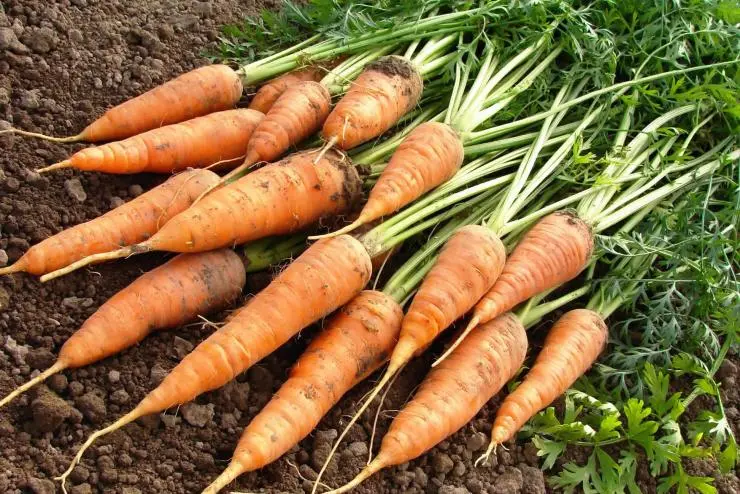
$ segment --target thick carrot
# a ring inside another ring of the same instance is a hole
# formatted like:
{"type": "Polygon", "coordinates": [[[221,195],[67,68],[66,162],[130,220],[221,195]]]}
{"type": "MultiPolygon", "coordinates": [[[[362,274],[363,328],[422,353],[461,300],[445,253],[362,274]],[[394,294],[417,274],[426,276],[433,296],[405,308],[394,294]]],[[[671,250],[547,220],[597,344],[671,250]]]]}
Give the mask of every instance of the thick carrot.
{"type": "Polygon", "coordinates": [[[284,270],[263,290],[250,300],[248,305],[231,318],[229,322],[204,341],[179,363],[156,389],[152,390],[135,408],[112,425],[93,434],[80,449],[70,467],[59,479],[64,480],[79,461],[83,453],[97,438],[114,431],[139,418],[189,401],[202,393],[222,386],[275,350],[302,329],[348,302],[364,288],[371,276],[371,259],[362,244],[351,236],[342,236],[316,242],[284,270]]]}
{"type": "Polygon", "coordinates": [[[527,348],[527,337],[523,325],[515,315],[507,313],[479,327],[444,361],[427,375],[414,397],[395,418],[382,441],[380,449],[374,460],[349,483],[330,492],[336,494],[349,491],[381,469],[409,461],[419,456],[460,429],[474,417],[478,412],[514,375],[523,363],[527,348]]]}
{"type": "Polygon", "coordinates": [[[471,319],[466,329],[451,347],[457,346],[477,324],[488,321],[509,310],[535,295],[573,279],[585,268],[594,248],[593,234],[589,225],[571,211],[559,211],[543,218],[525,234],[508,258],[500,276],[494,285],[476,305],[471,319]]]}
{"type": "Polygon", "coordinates": [[[187,209],[202,192],[219,180],[218,175],[208,170],[187,170],[172,177],[165,182],[131,201],[112,210],[100,217],[65,230],[31,247],[20,259],[10,266],[0,269],[0,275],[16,272],[26,272],[36,275],[41,275],[64,267],[93,254],[107,252],[144,241],[152,236],[173,217],[187,209]]]}
{"type": "Polygon", "coordinates": [[[226,163],[238,160],[245,156],[247,144],[253,132],[264,117],[261,112],[245,109],[237,109],[213,113],[187,121],[150,130],[124,140],[84,149],[74,154],[66,160],[38,170],[44,172],[62,168],[74,168],[85,171],[94,171],[117,174],[130,174],[146,172],[163,173],[171,173],[191,167],[196,168],[206,167],[221,162],[226,163]]]}
{"type": "Polygon", "coordinates": [[[491,442],[486,452],[478,461],[484,460],[489,457],[497,445],[509,440],[527,421],[565,392],[574,382],[590,368],[604,348],[608,335],[608,329],[603,319],[597,312],[587,309],[576,309],[568,312],[558,320],[547,335],[543,347],[534,364],[521,383],[504,401],[497,412],[492,431],[491,442]]]}
{"type": "Polygon", "coordinates": [[[228,467],[202,494],[214,494],[243,473],[258,469],[276,460],[311,432],[327,412],[338,402],[342,395],[365,378],[385,362],[396,341],[400,329],[403,312],[399,304],[388,295],[377,291],[363,291],[342,309],[313,341],[295,364],[288,379],[273,398],[245,429],[228,467]]]}
{"type": "Polygon", "coordinates": [[[23,392],[54,374],[68,368],[75,368],[91,364],[133,346],[154,330],[176,327],[200,315],[219,309],[235,299],[241,291],[246,280],[245,268],[240,257],[232,250],[223,249],[215,251],[193,254],[182,254],[138,278],[128,286],[117,293],[84,322],[80,329],[67,340],[60,350],[57,361],[48,369],[1,400],[0,408],[23,392]]]}
{"type": "Polygon", "coordinates": [[[249,108],[259,111],[266,114],[270,111],[275,103],[283,93],[292,87],[303,82],[311,81],[318,82],[326,75],[327,71],[321,67],[317,66],[311,66],[289,72],[267,82],[266,84],[262,85],[250,102],[249,108]]]}
{"type": "Polygon", "coordinates": [[[239,75],[228,66],[217,64],[198,68],[184,74],[139,96],[108,110],[103,116],[96,120],[75,136],[60,138],[14,129],[8,132],[60,142],[97,142],[123,139],[161,126],[185,121],[196,117],[231,108],[239,101],[243,88],[239,75]]]}
{"type": "Polygon", "coordinates": [[[370,64],[351,85],[344,97],[340,100],[325,122],[322,131],[323,138],[331,145],[336,144],[339,148],[347,150],[381,135],[389,129],[418,103],[423,87],[422,77],[412,63],[403,57],[390,55],[370,64]]]}
{"type": "Polygon", "coordinates": [[[330,235],[347,233],[362,225],[397,211],[415,200],[425,193],[451,178],[456,173],[463,161],[464,153],[462,142],[456,131],[444,123],[426,122],[417,127],[404,139],[396,150],[371,191],[368,199],[359,216],[353,223],[330,235]]]}
{"type": "Polygon", "coordinates": [[[399,340],[390,357],[390,362],[383,376],[345,428],[337,440],[319,475],[321,476],[344,436],[386,384],[416,355],[421,354],[438,335],[469,310],[494,283],[501,272],[505,259],[505,250],[501,241],[488,228],[476,225],[468,225],[457,230],[446,243],[434,265],[422,282],[403,320],[399,340]]]}
{"type": "Polygon", "coordinates": [[[268,236],[296,232],[328,215],[342,214],[351,210],[361,194],[361,181],[355,168],[346,156],[338,152],[328,153],[314,165],[315,150],[293,154],[281,161],[262,168],[206,196],[199,202],[174,218],[145,242],[116,251],[88,257],[43,277],[42,282],[52,279],[94,262],[125,257],[133,254],[155,250],[175,252],[197,252],[235,245],[268,236]]]}

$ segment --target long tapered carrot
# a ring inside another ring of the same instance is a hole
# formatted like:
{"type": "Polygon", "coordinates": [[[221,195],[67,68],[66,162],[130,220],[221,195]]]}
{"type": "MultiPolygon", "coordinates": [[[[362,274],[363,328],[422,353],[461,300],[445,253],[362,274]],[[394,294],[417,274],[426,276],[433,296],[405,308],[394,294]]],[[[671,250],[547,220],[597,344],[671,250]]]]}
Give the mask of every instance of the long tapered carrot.
{"type": "Polygon", "coordinates": [[[139,243],[151,237],[174,216],[186,210],[201,193],[219,180],[218,175],[208,170],[199,169],[186,171],[172,177],[157,187],[93,220],[77,225],[52,236],[33,246],[16,263],[4,268],[0,268],[0,275],[16,272],[26,272],[36,275],[42,275],[64,267],[93,254],[113,251],[125,246],[139,243]]]}
{"type": "Polygon", "coordinates": [[[444,123],[428,122],[417,127],[404,139],[396,150],[371,191],[368,200],[357,219],[349,225],[329,235],[347,233],[362,225],[397,211],[452,177],[457,172],[465,156],[462,142],[456,131],[444,123]]]}
{"type": "Polygon", "coordinates": [[[238,244],[268,236],[291,233],[302,229],[326,216],[345,213],[351,210],[361,194],[361,181],[355,168],[344,154],[337,152],[328,153],[314,165],[315,150],[293,154],[281,161],[262,168],[221,189],[208,195],[195,205],[173,218],[149,239],[144,242],[112,252],[91,256],[42,277],[42,281],[47,281],[94,262],[125,257],[133,254],[155,250],[175,252],[198,252],[238,244]]]}
{"type": "Polygon", "coordinates": [[[509,310],[535,295],[573,279],[585,268],[591,256],[594,245],[593,234],[589,225],[571,211],[559,211],[542,218],[523,237],[509,256],[500,276],[494,285],[476,305],[468,326],[443,356],[436,362],[439,362],[461,342],[476,325],[488,321],[509,310]]]}
{"type": "Polygon", "coordinates": [[[342,432],[319,473],[320,478],[344,436],[381,390],[406,363],[426,349],[442,331],[446,330],[453,322],[466,313],[495,282],[504,266],[505,250],[501,241],[490,229],[477,225],[468,225],[457,230],[445,244],[436,262],[421,284],[403,320],[398,343],[394,348],[387,368],[383,376],[342,432]]]}
{"type": "Polygon", "coordinates": [[[318,82],[326,75],[328,69],[318,66],[311,66],[289,72],[269,81],[261,86],[250,102],[249,108],[259,111],[266,114],[270,111],[275,103],[280,97],[284,93],[290,88],[303,82],[311,81],[318,82]]]}
{"type": "Polygon", "coordinates": [[[243,88],[241,79],[235,71],[224,65],[216,64],[197,68],[106,111],[104,115],[92,123],[75,136],[60,138],[14,129],[3,131],[60,142],[97,142],[123,139],[161,126],[185,121],[203,115],[232,108],[240,99],[243,88]]]}
{"type": "Polygon", "coordinates": [[[381,469],[407,462],[419,456],[445,439],[468,423],[478,412],[515,374],[524,361],[527,348],[527,337],[523,325],[515,315],[508,313],[478,327],[440,366],[431,370],[413,398],[395,418],[383,439],[378,454],[351,482],[330,492],[336,494],[349,491],[381,469]]]}
{"type": "Polygon", "coordinates": [[[163,173],[172,173],[189,167],[200,168],[212,165],[219,162],[225,163],[234,162],[244,157],[250,136],[264,117],[263,113],[246,109],[237,109],[213,113],[186,121],[154,129],[123,140],[81,150],[63,161],[38,170],[40,173],[65,168],[74,168],[85,171],[95,171],[116,174],[130,174],[146,172],[163,173]]]}
{"type": "Polygon", "coordinates": [[[350,88],[327,118],[322,129],[322,137],[330,144],[345,150],[352,148],[379,136],[389,129],[418,103],[423,87],[422,79],[418,71],[409,60],[399,56],[391,55],[382,58],[368,65],[356,80],[352,82],[350,88]]]}
{"type": "Polygon", "coordinates": [[[180,255],[141,276],[102,305],[62,346],[57,360],[49,369],[0,400],[0,408],[17,396],[54,374],[68,368],[76,368],[91,364],[133,346],[154,330],[176,327],[198,316],[219,309],[235,299],[241,291],[246,281],[245,267],[240,257],[229,248],[201,253],[180,255]]]}
{"type": "Polygon", "coordinates": [[[388,295],[377,291],[363,291],[342,309],[313,341],[295,364],[288,379],[273,398],[245,429],[229,465],[217,479],[204,490],[202,494],[214,494],[243,473],[258,469],[276,460],[311,432],[330,408],[336,404],[343,394],[365,378],[385,362],[396,341],[400,329],[403,312],[399,304],[388,295]]]}
{"type": "Polygon", "coordinates": [[[202,393],[222,386],[275,350],[308,325],[327,315],[350,300],[364,288],[371,276],[371,260],[363,245],[351,236],[340,236],[314,243],[222,327],[199,345],[175,367],[156,389],[152,390],[133,410],[108,427],[92,434],[76,455],[70,467],[59,479],[64,481],[87,449],[97,438],[114,431],[139,418],[190,401],[202,393]]]}
{"type": "Polygon", "coordinates": [[[492,431],[490,444],[486,451],[478,460],[476,464],[487,459],[497,445],[509,440],[527,421],[565,392],[574,382],[590,368],[604,348],[608,335],[608,329],[603,319],[597,312],[587,309],[576,309],[568,312],[558,320],[547,335],[542,349],[533,366],[519,386],[505,398],[497,412],[492,431]]]}

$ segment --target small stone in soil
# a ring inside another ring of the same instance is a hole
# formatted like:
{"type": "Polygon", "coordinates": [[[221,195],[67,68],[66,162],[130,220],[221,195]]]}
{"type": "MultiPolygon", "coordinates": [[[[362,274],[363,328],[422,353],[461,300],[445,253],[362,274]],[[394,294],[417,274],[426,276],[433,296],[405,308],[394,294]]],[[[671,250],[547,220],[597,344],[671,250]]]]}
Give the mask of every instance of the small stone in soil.
{"type": "Polygon", "coordinates": [[[347,450],[355,457],[364,457],[368,455],[368,445],[364,442],[358,441],[352,443],[348,445],[347,450]]]}
{"type": "Polygon", "coordinates": [[[180,337],[175,336],[173,342],[173,350],[174,354],[177,358],[182,359],[190,353],[194,349],[194,345],[190,342],[180,337]]]}
{"type": "Polygon", "coordinates": [[[108,378],[109,382],[114,384],[119,382],[120,380],[120,372],[116,370],[111,370],[108,374],[108,378]]]}
{"type": "Polygon", "coordinates": [[[447,454],[443,453],[436,453],[432,459],[432,464],[435,472],[440,473],[447,473],[453,470],[454,466],[454,463],[451,458],[447,454]]]}
{"type": "Polygon", "coordinates": [[[63,374],[55,374],[48,379],[47,382],[48,387],[57,393],[61,393],[67,389],[68,385],[68,381],[67,377],[63,374]]]}
{"type": "Polygon", "coordinates": [[[105,401],[99,396],[91,392],[88,392],[76,400],[76,406],[88,420],[95,424],[99,424],[104,420],[106,413],[106,408],[105,401]]]}
{"type": "Polygon", "coordinates": [[[476,432],[469,437],[466,442],[466,449],[471,452],[475,452],[480,450],[489,442],[488,437],[484,433],[480,432],[476,432]]]}
{"type": "Polygon", "coordinates": [[[34,420],[34,426],[41,432],[52,432],[58,428],[66,419],[71,418],[78,422],[82,419],[80,413],[69,405],[57,395],[44,386],[40,386],[36,391],[38,396],[31,402],[31,409],[34,420]]]}
{"type": "Polygon", "coordinates": [[[519,469],[512,467],[506,467],[504,472],[497,479],[494,488],[494,494],[509,494],[521,491],[523,484],[523,477],[522,473],[519,469]]]}
{"type": "Polygon", "coordinates": [[[442,485],[438,491],[438,494],[470,494],[470,491],[464,487],[459,487],[447,485],[442,485]]]}
{"type": "Polygon", "coordinates": [[[136,197],[137,197],[143,193],[143,189],[141,185],[136,184],[132,184],[134,185],[129,186],[128,191],[131,196],[136,197]]]}
{"type": "Polygon", "coordinates": [[[87,199],[87,195],[79,179],[75,178],[73,179],[69,179],[64,181],[64,187],[70,197],[81,203],[87,199]]]}
{"type": "Polygon", "coordinates": [[[115,404],[120,405],[124,405],[130,402],[130,396],[128,392],[123,389],[120,389],[113,392],[110,396],[110,400],[115,404]]]}
{"type": "Polygon", "coordinates": [[[18,365],[25,365],[25,359],[30,349],[30,348],[24,345],[18,345],[16,341],[11,337],[7,336],[4,346],[5,351],[12,356],[15,361],[18,365]]]}
{"type": "Polygon", "coordinates": [[[215,413],[213,404],[203,405],[195,403],[188,403],[182,407],[182,415],[184,420],[189,424],[196,427],[203,427],[213,419],[215,413]]]}
{"type": "Polygon", "coordinates": [[[2,249],[0,249],[0,267],[3,267],[7,265],[8,261],[8,256],[6,251],[2,249]]]}

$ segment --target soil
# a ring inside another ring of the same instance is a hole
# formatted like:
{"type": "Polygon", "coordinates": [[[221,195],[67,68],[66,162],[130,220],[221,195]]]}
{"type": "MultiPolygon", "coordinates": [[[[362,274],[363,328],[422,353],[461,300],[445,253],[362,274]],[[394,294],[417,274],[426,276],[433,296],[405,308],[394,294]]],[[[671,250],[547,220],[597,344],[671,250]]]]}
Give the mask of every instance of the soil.
{"type": "MultiPolygon", "coordinates": [[[[0,128],[12,126],[59,136],[75,134],[107,108],[208,61],[200,55],[216,39],[218,26],[272,5],[257,5],[251,0],[216,0],[208,2],[169,0],[1,0],[0,27],[0,128]]],[[[101,493],[197,493],[225,468],[240,433],[285,378],[291,364],[316,329],[310,329],[225,388],[204,395],[177,410],[143,419],[102,440],[88,452],[67,483],[70,494],[101,493]]],[[[113,421],[142,398],[187,353],[212,331],[208,325],[196,323],[148,337],[141,345],[86,368],[63,372],[0,411],[0,492],[49,494],[62,491],[53,477],[64,471],[80,443],[94,430],[113,421]]],[[[1,136],[0,150],[0,267],[17,259],[29,246],[66,227],[95,217],[165,180],[152,175],[114,176],[64,170],[41,177],[32,170],[58,161],[82,146],[67,146],[10,136],[1,136]]],[[[163,254],[146,254],[73,274],[43,285],[27,274],[0,277],[0,396],[51,364],[60,346],[97,307],[143,272],[163,262],[163,254]]],[[[468,426],[417,460],[376,475],[356,493],[545,493],[546,486],[533,445],[521,443],[500,451],[492,466],[474,469],[473,460],[486,445],[497,397],[468,426]]],[[[233,490],[271,493],[304,491],[322,463],[332,441],[357,403],[371,386],[372,379],[347,395],[324,419],[315,432],[283,458],[259,472],[243,475],[233,485],[233,490]]],[[[350,479],[365,463],[372,426],[370,415],[355,427],[324,481],[334,487],[350,479]]],[[[386,399],[375,436],[382,437],[394,412],[402,406],[430,364],[429,356],[410,364],[386,399]]],[[[737,427],[737,367],[726,367],[722,378],[729,391],[728,413],[737,427]]],[[[245,297],[270,282],[268,273],[251,275],[245,297]]],[[[730,474],[717,483],[720,492],[737,492],[738,478],[730,474]]],[[[227,316],[225,312],[211,316],[215,322],[227,316]]]]}

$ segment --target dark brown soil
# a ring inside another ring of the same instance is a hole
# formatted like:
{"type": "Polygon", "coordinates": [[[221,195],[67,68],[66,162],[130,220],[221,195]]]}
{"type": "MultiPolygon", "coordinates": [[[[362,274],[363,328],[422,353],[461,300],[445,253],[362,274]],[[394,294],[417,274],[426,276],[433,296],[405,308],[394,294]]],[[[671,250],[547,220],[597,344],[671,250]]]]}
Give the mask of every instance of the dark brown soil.
{"type": "MultiPolygon", "coordinates": [[[[0,23],[0,127],[12,126],[57,135],[74,135],[107,108],[205,62],[198,54],[217,38],[217,27],[257,10],[253,0],[215,0],[210,2],[159,0],[3,0],[0,23]]],[[[241,431],[284,380],[290,365],[314,331],[309,330],[228,386],[200,397],[196,402],[132,424],[93,446],[69,480],[69,493],[197,493],[225,467],[241,431]]],[[[62,472],[85,437],[131,408],[186,354],[212,330],[198,323],[148,337],[140,346],[97,364],[58,375],[0,412],[0,493],[46,493],[62,492],[52,478],[62,472]]],[[[0,138],[0,264],[17,259],[29,246],[66,227],[97,216],[162,181],[163,177],[138,175],[127,177],[63,171],[41,177],[31,170],[58,161],[80,146],[63,146],[41,141],[5,136],[0,138]]],[[[51,364],[60,346],[98,306],[140,274],[163,262],[164,254],[149,254],[93,268],[43,285],[26,274],[0,278],[0,396],[51,364]]],[[[543,493],[547,489],[533,446],[520,444],[499,453],[493,467],[475,469],[471,461],[485,445],[497,399],[467,427],[418,460],[375,476],[356,492],[377,493],[543,493]]],[[[371,383],[367,383],[349,394],[325,419],[314,433],[278,462],[260,471],[242,476],[233,486],[236,491],[303,492],[324,458],[332,440],[371,383]]],[[[348,480],[364,465],[372,417],[367,417],[352,433],[324,481],[334,486],[348,480]]],[[[385,404],[377,432],[381,438],[395,410],[401,407],[428,368],[430,357],[414,362],[396,383],[385,404]]],[[[270,280],[268,275],[252,275],[248,291],[254,292],[270,280]]],[[[724,477],[725,493],[737,487],[737,477],[724,477]]],[[[737,392],[730,409],[737,425],[737,392]]],[[[212,316],[216,322],[226,317],[223,313],[212,316]]]]}

